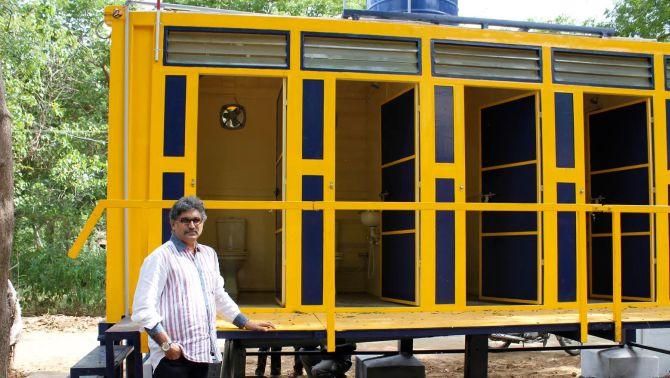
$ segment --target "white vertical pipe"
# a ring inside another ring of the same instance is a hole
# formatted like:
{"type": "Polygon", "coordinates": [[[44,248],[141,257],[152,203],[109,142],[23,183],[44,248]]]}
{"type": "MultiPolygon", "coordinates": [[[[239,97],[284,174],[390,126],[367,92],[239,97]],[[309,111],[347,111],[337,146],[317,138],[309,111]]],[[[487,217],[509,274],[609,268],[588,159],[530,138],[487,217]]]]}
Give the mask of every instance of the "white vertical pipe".
{"type": "Polygon", "coordinates": [[[155,41],[154,58],[155,62],[159,62],[159,54],[160,48],[159,44],[160,26],[160,19],[161,13],[160,2],[158,2],[157,7],[156,13],[155,32],[155,41]]]}

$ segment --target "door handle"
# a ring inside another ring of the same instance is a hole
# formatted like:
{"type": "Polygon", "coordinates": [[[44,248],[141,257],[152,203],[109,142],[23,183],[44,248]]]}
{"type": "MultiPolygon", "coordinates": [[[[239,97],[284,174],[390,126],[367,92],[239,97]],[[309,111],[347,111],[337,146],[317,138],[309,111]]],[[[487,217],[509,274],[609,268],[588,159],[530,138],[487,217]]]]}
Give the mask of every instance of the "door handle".
{"type": "Polygon", "coordinates": [[[490,192],[486,194],[481,194],[481,202],[482,202],[486,203],[491,202],[491,198],[492,198],[497,194],[490,192]]]}
{"type": "Polygon", "coordinates": [[[379,197],[382,202],[384,202],[389,195],[390,193],[388,191],[384,191],[380,193],[379,192],[379,197]]]}

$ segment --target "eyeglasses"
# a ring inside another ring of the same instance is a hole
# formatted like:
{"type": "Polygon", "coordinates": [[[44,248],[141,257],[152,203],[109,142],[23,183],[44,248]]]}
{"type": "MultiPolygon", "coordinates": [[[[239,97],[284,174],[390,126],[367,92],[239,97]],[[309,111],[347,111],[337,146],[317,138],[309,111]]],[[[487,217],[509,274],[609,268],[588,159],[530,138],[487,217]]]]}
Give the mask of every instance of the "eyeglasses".
{"type": "Polygon", "coordinates": [[[185,218],[180,218],[178,221],[183,224],[186,225],[188,225],[192,222],[195,226],[197,226],[201,224],[203,220],[202,219],[197,217],[191,218],[183,217],[185,218]]]}

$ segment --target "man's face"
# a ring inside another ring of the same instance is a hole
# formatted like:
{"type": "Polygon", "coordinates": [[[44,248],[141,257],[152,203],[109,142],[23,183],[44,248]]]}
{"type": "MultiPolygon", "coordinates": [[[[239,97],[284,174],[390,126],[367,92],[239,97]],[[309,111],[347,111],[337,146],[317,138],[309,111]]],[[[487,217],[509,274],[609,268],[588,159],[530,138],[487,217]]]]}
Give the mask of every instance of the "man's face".
{"type": "Polygon", "coordinates": [[[193,209],[181,213],[176,220],[171,223],[172,231],[176,236],[186,244],[192,246],[196,241],[202,232],[204,221],[198,210],[193,209]]]}

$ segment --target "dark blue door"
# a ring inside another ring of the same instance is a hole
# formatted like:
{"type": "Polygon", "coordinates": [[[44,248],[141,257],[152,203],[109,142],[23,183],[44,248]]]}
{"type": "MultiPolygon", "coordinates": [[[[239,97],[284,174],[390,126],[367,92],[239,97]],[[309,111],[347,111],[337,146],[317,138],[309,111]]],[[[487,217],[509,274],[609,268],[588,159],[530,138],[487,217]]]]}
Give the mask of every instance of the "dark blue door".
{"type": "MultiPolygon", "coordinates": [[[[384,201],[403,202],[415,202],[415,121],[414,90],[410,90],[382,105],[381,109],[382,197],[384,201]]],[[[416,282],[415,211],[383,211],[382,216],[382,263],[381,276],[382,299],[409,304],[416,304],[416,282]]]]}
{"type": "MultiPolygon", "coordinates": [[[[283,201],[283,195],[283,136],[284,112],[283,87],[279,93],[276,102],[276,145],[275,188],[274,196],[276,201],[283,201]]],[[[283,261],[283,210],[276,210],[275,213],[275,268],[275,299],[280,305],[284,305],[283,290],[283,261]]]]}
{"type": "MultiPolygon", "coordinates": [[[[487,107],[481,108],[481,184],[483,201],[507,203],[538,203],[538,177],[536,95],[531,95],[526,97],[487,107]]],[[[540,299],[540,278],[538,239],[538,214],[534,212],[481,212],[480,277],[480,298],[500,301],[524,303],[538,303],[540,299]]]]}
{"type": "MultiPolygon", "coordinates": [[[[589,154],[589,190],[592,201],[607,204],[650,205],[650,185],[649,142],[647,124],[647,102],[640,102],[635,104],[608,110],[591,113],[588,118],[589,154]]],[[[621,214],[622,240],[622,298],[630,300],[651,300],[653,296],[652,279],[651,217],[646,214],[621,214]]],[[[590,224],[590,292],[593,297],[612,298],[612,243],[611,216],[607,214],[594,214],[590,224]]]]}

